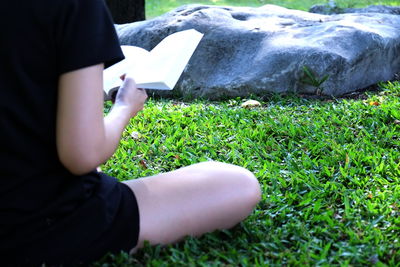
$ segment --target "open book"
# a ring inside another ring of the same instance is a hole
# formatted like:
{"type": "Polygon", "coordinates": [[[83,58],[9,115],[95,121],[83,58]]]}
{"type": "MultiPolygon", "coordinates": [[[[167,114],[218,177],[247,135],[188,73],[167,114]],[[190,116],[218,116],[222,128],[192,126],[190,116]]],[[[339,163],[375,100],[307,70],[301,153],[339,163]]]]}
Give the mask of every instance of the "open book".
{"type": "Polygon", "coordinates": [[[103,84],[104,90],[108,99],[113,95],[122,83],[121,76],[127,74],[134,78],[138,87],[148,89],[171,90],[173,89],[188,62],[203,36],[203,34],[193,29],[173,33],[165,38],[156,46],[150,52],[142,48],[134,46],[121,46],[125,59],[109,67],[103,71],[103,84]]]}

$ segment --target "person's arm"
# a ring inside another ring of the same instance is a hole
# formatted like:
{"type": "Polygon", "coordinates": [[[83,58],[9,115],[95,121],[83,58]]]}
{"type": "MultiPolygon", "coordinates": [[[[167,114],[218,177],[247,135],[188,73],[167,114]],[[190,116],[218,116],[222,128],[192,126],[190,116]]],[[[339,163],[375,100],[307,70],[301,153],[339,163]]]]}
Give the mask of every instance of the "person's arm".
{"type": "Polygon", "coordinates": [[[103,84],[102,80],[103,64],[99,64],[60,75],[58,91],[59,89],[57,116],[57,130],[56,134],[58,155],[62,164],[72,173],[76,175],[80,175],[91,171],[111,157],[118,145],[122,133],[125,127],[129,122],[130,118],[134,116],[142,109],[147,96],[145,91],[137,88],[135,83],[132,78],[126,77],[123,84],[118,93],[116,101],[112,109],[104,119],[103,114],[103,84]]]}

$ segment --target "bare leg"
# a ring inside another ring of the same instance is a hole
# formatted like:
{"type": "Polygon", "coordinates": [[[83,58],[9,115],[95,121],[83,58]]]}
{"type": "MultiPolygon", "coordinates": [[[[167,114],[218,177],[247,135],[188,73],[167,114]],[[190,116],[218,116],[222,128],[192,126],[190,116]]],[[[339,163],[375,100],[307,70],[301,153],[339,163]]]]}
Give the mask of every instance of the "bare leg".
{"type": "Polygon", "coordinates": [[[260,187],[257,180],[252,173],[241,167],[217,162],[204,162],[166,173],[146,178],[124,181],[135,193],[138,202],[140,215],[140,230],[138,246],[133,250],[142,247],[145,240],[153,244],[167,244],[175,242],[188,235],[197,236],[218,229],[226,229],[233,226],[248,216],[259,201],[261,196],[260,187]]]}

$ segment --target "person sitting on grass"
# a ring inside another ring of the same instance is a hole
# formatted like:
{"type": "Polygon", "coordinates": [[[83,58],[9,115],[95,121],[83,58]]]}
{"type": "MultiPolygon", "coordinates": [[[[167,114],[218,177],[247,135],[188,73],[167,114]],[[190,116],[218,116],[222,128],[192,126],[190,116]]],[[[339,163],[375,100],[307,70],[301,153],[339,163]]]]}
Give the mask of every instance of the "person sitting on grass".
{"type": "Polygon", "coordinates": [[[141,247],[146,239],[151,244],[169,244],[177,241],[188,235],[196,236],[218,229],[230,228],[250,214],[260,199],[260,186],[254,175],[242,167],[216,162],[205,162],[150,177],[133,179],[122,182],[95,169],[112,156],[118,145],[122,133],[132,117],[142,110],[147,96],[145,90],[137,88],[133,79],[127,76],[117,94],[115,103],[107,116],[103,117],[102,71],[104,67],[121,60],[123,56],[111,18],[103,0],[21,0],[3,2],[0,14],[0,21],[3,26],[0,50],[1,131],[0,146],[0,255],[2,266],[37,265],[44,263],[48,266],[59,265],[88,264],[97,260],[107,253],[132,252],[141,247]]]}

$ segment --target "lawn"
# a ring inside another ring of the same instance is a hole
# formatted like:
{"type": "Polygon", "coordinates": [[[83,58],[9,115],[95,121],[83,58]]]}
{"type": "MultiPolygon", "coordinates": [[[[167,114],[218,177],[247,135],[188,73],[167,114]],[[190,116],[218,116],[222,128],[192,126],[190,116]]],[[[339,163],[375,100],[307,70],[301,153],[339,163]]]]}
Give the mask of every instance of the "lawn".
{"type": "MultiPolygon", "coordinates": [[[[192,0],[146,0],[146,17],[151,18],[160,15],[182,5],[187,4],[194,3],[198,3],[210,5],[220,5],[243,6],[251,6],[255,7],[260,6],[267,4],[273,4],[295,9],[308,10],[312,5],[319,4],[323,4],[329,2],[322,0],[304,0],[300,1],[290,0],[198,0],[200,1],[192,0]]],[[[364,0],[357,1],[353,0],[337,0],[336,3],[339,7],[347,8],[345,7],[363,7],[374,4],[391,5],[396,6],[400,6],[400,0],[386,0],[382,1],[364,0]]]]}
{"type": "Polygon", "coordinates": [[[261,101],[262,107],[247,109],[241,107],[242,99],[219,102],[194,101],[185,103],[173,100],[149,100],[142,114],[133,120],[125,133],[119,149],[115,155],[103,168],[110,174],[120,178],[145,176],[171,170],[205,160],[217,160],[245,166],[256,174],[263,187],[263,199],[253,214],[246,220],[232,230],[208,234],[199,239],[188,238],[183,242],[166,248],[148,247],[133,257],[122,255],[107,260],[109,266],[131,265],[164,266],[277,265],[336,265],[371,266],[378,263],[382,266],[399,266],[400,258],[400,100],[400,82],[382,84],[379,91],[366,93],[361,99],[348,98],[324,100],[308,99],[295,96],[283,96],[273,95],[261,101]]]}
{"type": "MultiPolygon", "coordinates": [[[[124,134],[119,148],[113,157],[102,167],[104,171],[122,180],[135,177],[148,176],[206,160],[215,160],[241,165],[254,172],[262,185],[263,195],[262,200],[250,217],[231,230],[214,232],[197,239],[189,237],[180,243],[166,247],[147,247],[133,256],[122,254],[109,256],[94,266],[400,266],[400,81],[381,83],[378,90],[361,93],[345,98],[319,99],[290,95],[270,95],[263,98],[254,98],[261,102],[261,106],[247,109],[240,106],[246,99],[235,98],[230,100],[215,102],[200,100],[187,101],[150,98],[141,114],[132,120],[124,134]]],[[[174,5],[181,5],[179,1],[154,1],[147,1],[147,6],[163,2],[170,8],[174,5]]],[[[288,0],[279,2],[294,7],[300,3],[288,0]]],[[[302,10],[312,1],[303,1],[302,10]]],[[[224,1],[211,1],[218,4],[224,1]]],[[[235,4],[241,1],[228,1],[235,4]]]]}

